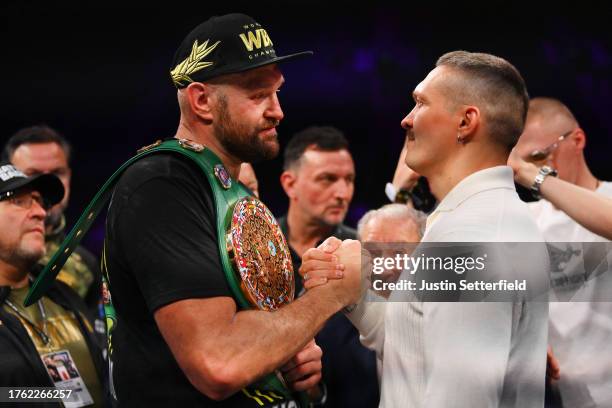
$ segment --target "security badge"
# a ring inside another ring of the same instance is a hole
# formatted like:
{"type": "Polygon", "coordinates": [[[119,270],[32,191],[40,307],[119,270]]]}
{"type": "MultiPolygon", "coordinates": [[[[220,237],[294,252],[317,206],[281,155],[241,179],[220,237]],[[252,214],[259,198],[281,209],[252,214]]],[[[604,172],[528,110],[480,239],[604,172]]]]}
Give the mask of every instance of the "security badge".
{"type": "Polygon", "coordinates": [[[59,350],[59,351],[42,354],[41,357],[43,363],[56,388],[62,390],[72,390],[68,398],[62,400],[65,408],[78,408],[90,405],[94,403],[93,399],[84,382],[69,351],[67,350],[59,350]]]}

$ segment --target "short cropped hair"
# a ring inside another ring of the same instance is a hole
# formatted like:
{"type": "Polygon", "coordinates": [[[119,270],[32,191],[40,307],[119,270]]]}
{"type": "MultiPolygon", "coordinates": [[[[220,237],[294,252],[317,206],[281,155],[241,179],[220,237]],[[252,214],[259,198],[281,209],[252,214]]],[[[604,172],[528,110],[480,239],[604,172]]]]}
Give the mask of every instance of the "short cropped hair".
{"type": "Polygon", "coordinates": [[[363,239],[363,230],[372,219],[384,218],[390,221],[389,228],[396,228],[399,223],[411,221],[417,226],[417,231],[420,239],[423,237],[425,229],[427,216],[426,214],[411,207],[405,204],[395,203],[387,204],[377,209],[370,210],[358,221],[357,228],[357,234],[360,240],[363,239]]]}
{"type": "Polygon", "coordinates": [[[284,160],[283,169],[287,170],[298,164],[304,153],[307,149],[312,148],[322,151],[331,151],[348,150],[349,145],[348,141],[342,132],[336,128],[331,126],[311,126],[295,134],[290,140],[284,152],[284,160]]]}
{"type": "Polygon", "coordinates": [[[529,103],[528,118],[535,117],[539,118],[548,122],[553,120],[558,117],[561,117],[568,121],[578,124],[577,120],[570,110],[564,103],[557,99],[549,97],[537,97],[532,99],[531,99],[529,103]]]}
{"type": "Polygon", "coordinates": [[[61,147],[65,154],[68,162],[70,162],[72,147],[68,141],[60,134],[57,131],[46,125],[40,125],[19,129],[7,142],[3,150],[2,157],[3,161],[9,161],[18,147],[24,144],[56,143],[61,147]]]}
{"type": "Polygon", "coordinates": [[[524,128],[529,102],[529,98],[525,82],[517,69],[505,59],[487,53],[475,53],[464,51],[453,51],[443,55],[437,60],[436,67],[447,66],[460,72],[462,76],[450,93],[457,103],[473,104],[480,108],[485,119],[485,125],[492,140],[503,145],[509,150],[516,144],[524,128]]]}

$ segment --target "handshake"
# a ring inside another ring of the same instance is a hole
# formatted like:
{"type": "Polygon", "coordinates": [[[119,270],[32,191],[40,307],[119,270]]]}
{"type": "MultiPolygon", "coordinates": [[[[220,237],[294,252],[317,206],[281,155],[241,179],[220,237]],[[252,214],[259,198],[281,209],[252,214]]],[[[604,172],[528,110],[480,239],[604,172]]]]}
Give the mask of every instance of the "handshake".
{"type": "Polygon", "coordinates": [[[338,309],[358,303],[362,296],[366,280],[363,278],[361,265],[362,250],[360,241],[347,239],[343,241],[331,236],[318,247],[307,250],[302,257],[302,264],[299,271],[304,280],[304,286],[307,290],[312,291],[322,296],[326,296],[340,304],[338,309]]]}

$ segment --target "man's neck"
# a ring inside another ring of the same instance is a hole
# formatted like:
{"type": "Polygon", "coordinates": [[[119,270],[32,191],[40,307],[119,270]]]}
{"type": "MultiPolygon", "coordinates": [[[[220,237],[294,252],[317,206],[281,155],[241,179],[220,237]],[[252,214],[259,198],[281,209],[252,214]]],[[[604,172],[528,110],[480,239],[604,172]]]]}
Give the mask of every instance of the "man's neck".
{"type": "Polygon", "coordinates": [[[19,268],[13,265],[9,264],[2,260],[0,260],[0,286],[9,286],[13,288],[20,288],[26,286],[28,281],[28,272],[22,268],[19,268]]]}
{"type": "Polygon", "coordinates": [[[594,191],[599,187],[599,181],[591,172],[586,163],[583,163],[580,170],[577,175],[575,182],[575,184],[581,187],[594,191]]]}
{"type": "Polygon", "coordinates": [[[312,248],[321,240],[328,237],[333,230],[333,227],[322,224],[300,212],[290,205],[287,216],[287,222],[289,233],[287,238],[291,246],[298,254],[301,257],[306,250],[312,248]]]}
{"type": "Polygon", "coordinates": [[[179,139],[184,138],[203,145],[217,155],[233,179],[237,179],[239,175],[241,161],[227,153],[212,133],[203,129],[199,131],[181,119],[175,137],[179,139]]]}
{"type": "Polygon", "coordinates": [[[477,161],[466,151],[463,157],[458,157],[458,159],[438,167],[426,175],[432,194],[436,197],[438,201],[442,201],[451,190],[464,179],[477,172],[485,169],[500,166],[505,166],[508,160],[501,155],[475,155],[473,157],[486,157],[477,161]]]}

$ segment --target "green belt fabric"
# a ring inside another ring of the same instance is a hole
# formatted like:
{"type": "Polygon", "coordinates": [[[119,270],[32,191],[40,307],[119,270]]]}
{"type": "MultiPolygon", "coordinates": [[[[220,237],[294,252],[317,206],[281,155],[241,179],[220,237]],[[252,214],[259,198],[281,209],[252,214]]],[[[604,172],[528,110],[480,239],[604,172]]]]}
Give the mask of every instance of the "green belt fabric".
{"type": "MultiPolygon", "coordinates": [[[[163,142],[159,141],[140,150],[138,154],[127,161],[116,171],[111,175],[86,208],[73,228],[33,284],[24,302],[27,307],[36,302],[49,288],[73,251],[78,245],[93,223],[99,213],[105,206],[111,197],[115,184],[126,169],[135,162],[148,155],[161,152],[174,152],[190,158],[200,167],[207,178],[213,193],[217,216],[217,229],[218,243],[224,273],[232,294],[240,309],[251,309],[250,304],[240,288],[240,281],[235,272],[228,254],[226,242],[226,234],[231,220],[233,207],[238,200],[251,195],[242,184],[231,180],[225,183],[216,174],[223,165],[219,158],[210,149],[185,139],[171,139],[163,142]]],[[[291,392],[276,374],[269,374],[252,386],[277,392],[289,399],[292,398],[291,392]]],[[[309,406],[305,394],[301,394],[299,398],[301,407],[309,406]]]]}
{"type": "Polygon", "coordinates": [[[240,288],[240,284],[231,264],[226,248],[226,234],[228,226],[231,221],[231,210],[238,199],[251,195],[240,183],[231,182],[229,188],[225,188],[215,174],[215,166],[222,166],[220,159],[211,151],[207,148],[197,151],[202,146],[186,140],[172,139],[157,143],[139,153],[126,162],[108,179],[89,204],[75,225],[34,283],[25,300],[25,305],[28,306],[36,302],[49,288],[73,251],[76,248],[112,195],[113,189],[119,178],[127,168],[135,162],[148,155],[160,152],[175,152],[190,158],[200,167],[210,183],[216,205],[218,242],[224,272],[233,296],[241,309],[249,309],[250,305],[240,288]]]}

